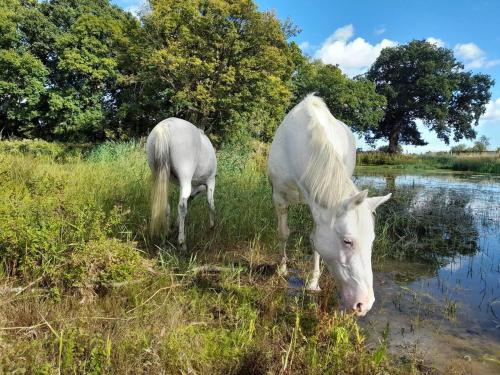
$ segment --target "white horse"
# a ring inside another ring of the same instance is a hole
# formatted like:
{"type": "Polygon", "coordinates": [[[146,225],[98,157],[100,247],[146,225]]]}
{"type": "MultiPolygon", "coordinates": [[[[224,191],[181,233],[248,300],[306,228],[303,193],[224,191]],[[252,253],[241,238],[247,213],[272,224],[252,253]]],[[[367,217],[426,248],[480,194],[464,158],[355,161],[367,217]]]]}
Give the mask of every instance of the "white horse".
{"type": "Polygon", "coordinates": [[[372,243],[374,239],[374,210],[390,198],[391,194],[384,196],[367,198],[367,190],[361,192],[356,188],[351,179],[356,160],[356,148],[354,136],[346,125],[332,116],[324,102],[312,93],[289,112],[282,123],[278,128],[269,153],[268,172],[273,189],[273,201],[278,215],[278,232],[283,244],[283,259],[279,270],[286,274],[286,242],[290,233],[287,222],[288,205],[292,203],[305,203],[309,205],[314,221],[314,228],[310,237],[314,250],[314,268],[307,289],[319,291],[318,281],[320,276],[320,256],[330,272],[340,283],[342,297],[348,308],[352,308],[357,315],[364,316],[371,308],[374,302],[373,279],[371,264],[372,243]]]}
{"type": "Polygon", "coordinates": [[[210,228],[213,228],[215,216],[214,195],[216,171],[217,167],[215,151],[208,137],[199,129],[189,122],[176,118],[169,118],[162,121],[155,126],[147,138],[146,148],[148,163],[153,175],[154,180],[152,194],[151,231],[152,235],[164,234],[168,231],[170,210],[168,199],[169,182],[171,177],[178,181],[180,185],[180,191],[178,207],[178,224],[179,228],[178,241],[182,249],[186,251],[185,228],[185,219],[187,212],[187,206],[188,198],[193,197],[206,190],[209,209],[210,228]]]}

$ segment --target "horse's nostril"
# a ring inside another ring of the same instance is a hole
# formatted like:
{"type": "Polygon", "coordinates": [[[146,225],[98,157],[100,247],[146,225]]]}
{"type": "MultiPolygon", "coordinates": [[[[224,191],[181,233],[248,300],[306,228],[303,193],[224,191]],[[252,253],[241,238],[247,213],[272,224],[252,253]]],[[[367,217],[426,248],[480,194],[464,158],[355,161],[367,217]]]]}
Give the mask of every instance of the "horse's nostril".
{"type": "Polygon", "coordinates": [[[357,312],[361,312],[362,310],[362,303],[357,303],[356,308],[357,312]]]}

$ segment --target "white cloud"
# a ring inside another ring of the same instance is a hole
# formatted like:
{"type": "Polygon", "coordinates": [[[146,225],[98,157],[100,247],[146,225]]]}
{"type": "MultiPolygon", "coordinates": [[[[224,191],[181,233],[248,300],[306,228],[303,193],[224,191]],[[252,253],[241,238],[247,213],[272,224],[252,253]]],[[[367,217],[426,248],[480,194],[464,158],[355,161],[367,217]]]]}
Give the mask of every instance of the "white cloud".
{"type": "Polygon", "coordinates": [[[462,44],[457,44],[454,49],[454,50],[458,57],[462,58],[465,60],[475,60],[483,57],[485,54],[476,44],[472,43],[466,43],[462,44]]]}
{"type": "Polygon", "coordinates": [[[334,33],[329,37],[327,41],[329,40],[340,41],[346,41],[350,39],[354,34],[354,28],[352,24],[350,24],[343,27],[336,29],[334,33]]]}
{"type": "Polygon", "coordinates": [[[490,100],[488,104],[486,106],[486,111],[481,120],[488,121],[500,121],[500,98],[495,99],[497,100],[490,100]]]}
{"type": "Polygon", "coordinates": [[[380,27],[376,28],[374,32],[375,32],[376,35],[381,35],[385,33],[386,32],[386,28],[384,27],[380,27]]]}
{"type": "Polygon", "coordinates": [[[428,42],[432,44],[436,45],[436,46],[441,48],[445,46],[445,42],[439,38],[429,37],[425,40],[428,42]]]}
{"type": "Polygon", "coordinates": [[[299,48],[303,51],[305,51],[311,48],[312,47],[310,43],[307,41],[305,41],[299,44],[299,48]]]}
{"type": "Polygon", "coordinates": [[[494,60],[488,60],[485,52],[474,43],[470,42],[470,43],[459,44],[455,45],[454,49],[454,53],[461,59],[465,62],[465,66],[467,69],[476,68],[486,68],[494,66],[500,64],[500,59],[494,60]]]}
{"type": "Polygon", "coordinates": [[[370,44],[362,38],[358,37],[351,41],[354,34],[354,30],[353,25],[347,25],[337,29],[322,45],[316,52],[314,57],[320,59],[322,62],[330,64],[337,64],[343,72],[350,76],[352,76],[366,72],[371,64],[375,61],[383,48],[397,45],[397,42],[391,40],[385,39],[374,45],[370,44]]]}

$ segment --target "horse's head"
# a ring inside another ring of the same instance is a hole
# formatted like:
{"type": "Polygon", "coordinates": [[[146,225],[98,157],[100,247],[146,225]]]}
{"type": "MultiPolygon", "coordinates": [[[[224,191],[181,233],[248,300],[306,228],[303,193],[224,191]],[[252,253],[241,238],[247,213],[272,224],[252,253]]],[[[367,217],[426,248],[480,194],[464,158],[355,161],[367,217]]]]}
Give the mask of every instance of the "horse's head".
{"type": "Polygon", "coordinates": [[[375,237],[373,213],[378,206],[388,200],[392,194],[384,196],[367,198],[368,191],[364,190],[345,200],[339,204],[333,217],[330,210],[329,214],[322,210],[316,214],[316,227],[312,239],[316,249],[326,264],[330,272],[340,284],[343,301],[347,308],[353,310],[358,316],[364,316],[371,308],[375,300],[373,288],[373,277],[371,261],[372,244],[375,237]]]}

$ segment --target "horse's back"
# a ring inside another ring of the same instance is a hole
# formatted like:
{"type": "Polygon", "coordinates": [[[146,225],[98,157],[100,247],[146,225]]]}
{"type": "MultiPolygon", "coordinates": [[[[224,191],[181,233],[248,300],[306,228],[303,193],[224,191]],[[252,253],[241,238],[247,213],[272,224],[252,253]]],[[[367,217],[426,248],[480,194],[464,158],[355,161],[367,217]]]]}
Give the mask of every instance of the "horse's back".
{"type": "Polygon", "coordinates": [[[215,158],[215,152],[208,138],[203,134],[201,130],[191,123],[185,120],[178,118],[172,117],[164,120],[157,124],[148,137],[148,143],[150,143],[150,138],[157,136],[161,132],[167,134],[166,138],[168,142],[169,154],[169,160],[172,172],[177,178],[190,178],[203,179],[215,174],[216,163],[215,158]]]}

